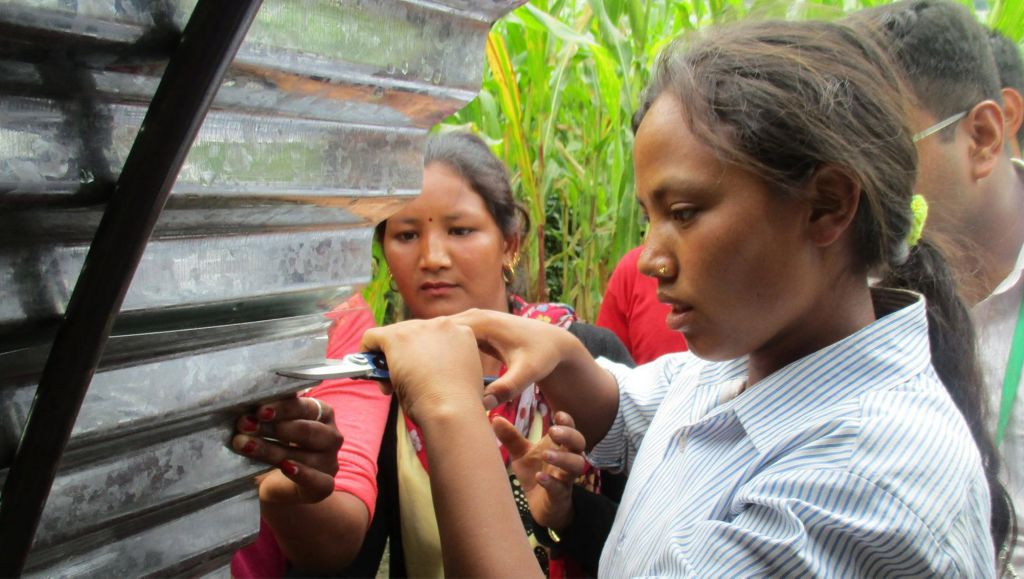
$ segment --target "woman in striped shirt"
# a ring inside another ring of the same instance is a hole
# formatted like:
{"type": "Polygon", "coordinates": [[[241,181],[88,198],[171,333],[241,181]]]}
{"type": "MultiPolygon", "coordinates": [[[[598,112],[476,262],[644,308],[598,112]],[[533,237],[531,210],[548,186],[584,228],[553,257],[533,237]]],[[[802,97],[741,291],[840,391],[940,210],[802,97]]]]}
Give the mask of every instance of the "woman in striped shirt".
{"type": "Polygon", "coordinates": [[[1009,503],[995,478],[998,462],[981,420],[983,404],[969,321],[936,247],[919,238],[925,209],[912,199],[916,154],[906,123],[900,79],[874,41],[843,24],[759,22],[718,29],[665,50],[638,113],[634,156],[638,199],[651,223],[639,268],[658,280],[660,300],[671,306],[668,325],[684,334],[692,352],[667,356],[634,370],[593,361],[573,338],[531,321],[484,311],[367,331],[363,346],[385,350],[402,404],[425,429],[443,432],[450,444],[431,474],[447,570],[458,575],[518,575],[529,570],[529,554],[505,501],[494,501],[503,480],[496,449],[484,445],[479,366],[471,363],[477,344],[503,358],[510,370],[483,393],[488,408],[536,380],[553,406],[574,415],[579,437],[553,430],[564,446],[543,455],[548,464],[537,480],[555,496],[563,471],[572,471],[584,436],[596,465],[626,469],[631,476],[601,559],[601,576],[902,575],[992,576],[996,549],[1011,537],[1009,503]],[[883,288],[872,289],[867,279],[872,271],[884,274],[883,288]]]}

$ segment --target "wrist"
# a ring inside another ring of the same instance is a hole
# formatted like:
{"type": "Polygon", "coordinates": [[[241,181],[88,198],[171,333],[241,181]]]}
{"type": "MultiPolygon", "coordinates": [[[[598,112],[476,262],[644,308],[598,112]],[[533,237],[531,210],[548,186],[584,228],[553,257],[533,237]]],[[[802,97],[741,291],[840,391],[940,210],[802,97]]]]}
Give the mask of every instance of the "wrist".
{"type": "MultiPolygon", "coordinates": [[[[558,515],[547,517],[545,521],[547,530],[553,531],[557,534],[566,533],[571,526],[574,518],[574,511],[570,503],[565,513],[558,515]]],[[[559,540],[552,537],[556,542],[559,540]]]]}
{"type": "Polygon", "coordinates": [[[549,548],[562,548],[569,535],[573,518],[573,509],[570,507],[567,514],[563,517],[550,518],[544,522],[549,524],[546,526],[537,521],[531,514],[535,535],[539,544],[549,548]]]}
{"type": "Polygon", "coordinates": [[[562,382],[575,383],[574,377],[580,374],[587,364],[593,364],[593,358],[583,344],[569,332],[559,332],[558,340],[553,344],[558,354],[558,362],[549,375],[538,382],[543,387],[559,386],[562,382]]]}
{"type": "Polygon", "coordinates": [[[420,427],[426,430],[432,427],[443,428],[466,421],[484,417],[482,401],[480,397],[461,396],[450,394],[441,397],[416,400],[407,410],[409,414],[420,427]]]}

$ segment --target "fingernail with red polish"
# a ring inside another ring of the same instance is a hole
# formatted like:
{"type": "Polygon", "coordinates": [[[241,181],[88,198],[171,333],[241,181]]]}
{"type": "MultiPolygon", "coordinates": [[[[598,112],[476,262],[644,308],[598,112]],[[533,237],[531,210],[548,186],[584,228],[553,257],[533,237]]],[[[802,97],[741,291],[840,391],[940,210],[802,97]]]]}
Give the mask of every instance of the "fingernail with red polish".
{"type": "Polygon", "coordinates": [[[269,421],[274,419],[276,413],[274,409],[270,407],[265,407],[260,410],[259,415],[260,419],[264,421],[269,421]]]}
{"type": "Polygon", "coordinates": [[[241,430],[244,432],[254,432],[258,430],[258,421],[254,417],[250,416],[244,416],[242,422],[241,430]]]}
{"type": "Polygon", "coordinates": [[[288,476],[295,476],[298,472],[298,468],[296,464],[288,460],[284,460],[279,464],[279,468],[288,476]]]}
{"type": "Polygon", "coordinates": [[[245,454],[251,454],[256,449],[257,445],[257,441],[250,440],[242,447],[241,452],[245,454]]]}

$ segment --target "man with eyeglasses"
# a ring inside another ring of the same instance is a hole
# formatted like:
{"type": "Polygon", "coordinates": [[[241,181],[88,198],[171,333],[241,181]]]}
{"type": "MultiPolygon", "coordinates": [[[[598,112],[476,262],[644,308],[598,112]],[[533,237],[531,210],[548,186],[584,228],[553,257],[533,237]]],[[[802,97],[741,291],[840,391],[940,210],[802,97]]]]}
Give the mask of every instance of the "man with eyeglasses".
{"type": "MultiPolygon", "coordinates": [[[[942,246],[956,271],[961,297],[969,304],[978,334],[978,350],[990,402],[990,428],[1003,460],[1003,479],[1016,505],[1020,527],[1024,510],[1024,393],[1017,394],[1024,357],[1024,281],[1021,276],[1024,265],[1024,184],[1004,139],[1004,116],[1000,92],[1001,85],[986,31],[964,6],[945,0],[907,0],[859,12],[852,20],[883,31],[882,39],[896,62],[903,69],[915,101],[911,103],[909,120],[918,150],[919,160],[916,190],[930,202],[925,232],[942,246]]],[[[1014,567],[1024,570],[1024,547],[1018,547],[1013,554],[1014,567]]]]}

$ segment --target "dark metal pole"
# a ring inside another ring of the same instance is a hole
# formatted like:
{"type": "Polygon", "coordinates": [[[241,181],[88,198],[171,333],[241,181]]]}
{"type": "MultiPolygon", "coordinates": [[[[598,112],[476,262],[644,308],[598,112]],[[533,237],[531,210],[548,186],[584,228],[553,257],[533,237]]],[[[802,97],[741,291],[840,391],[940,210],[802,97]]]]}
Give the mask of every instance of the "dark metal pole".
{"type": "Polygon", "coordinates": [[[227,70],[263,0],[199,0],[165,71],[101,221],[40,378],[32,409],[0,499],[0,577],[21,575],[50,489],[85,395],[141,256],[183,163],[227,70]]]}

